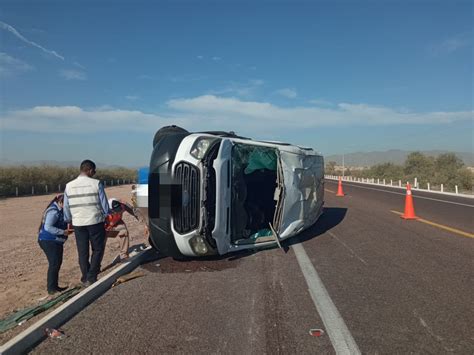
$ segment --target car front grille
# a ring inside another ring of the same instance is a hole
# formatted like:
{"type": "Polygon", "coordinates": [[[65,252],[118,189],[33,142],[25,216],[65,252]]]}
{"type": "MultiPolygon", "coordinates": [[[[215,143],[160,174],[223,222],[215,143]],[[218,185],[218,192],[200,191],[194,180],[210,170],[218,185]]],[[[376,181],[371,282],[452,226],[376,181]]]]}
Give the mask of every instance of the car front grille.
{"type": "Polygon", "coordinates": [[[199,209],[200,205],[199,190],[199,171],[196,166],[183,162],[179,162],[175,168],[175,181],[178,185],[179,195],[182,201],[178,201],[173,218],[174,228],[178,233],[183,234],[191,231],[197,228],[199,224],[199,209]]]}

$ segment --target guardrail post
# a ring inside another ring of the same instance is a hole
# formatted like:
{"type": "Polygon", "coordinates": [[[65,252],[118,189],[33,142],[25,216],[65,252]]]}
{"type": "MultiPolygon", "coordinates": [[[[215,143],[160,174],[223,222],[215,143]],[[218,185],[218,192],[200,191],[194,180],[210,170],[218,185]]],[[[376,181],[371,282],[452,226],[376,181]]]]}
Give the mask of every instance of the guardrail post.
{"type": "Polygon", "coordinates": [[[459,186],[455,185],[455,193],[458,194],[458,187],[459,186]]]}
{"type": "Polygon", "coordinates": [[[399,187],[403,186],[401,184],[401,180],[399,180],[399,187]]]}
{"type": "Polygon", "coordinates": [[[47,195],[48,192],[48,185],[45,185],[45,191],[47,195]]]}
{"type": "Polygon", "coordinates": [[[380,180],[381,179],[377,178],[377,184],[380,184],[380,180]]]}
{"type": "Polygon", "coordinates": [[[385,179],[383,179],[383,185],[387,184],[386,183],[385,179]]]}
{"type": "Polygon", "coordinates": [[[111,186],[113,186],[113,180],[111,180],[111,186]]]}
{"type": "Polygon", "coordinates": [[[34,186],[32,186],[32,195],[34,195],[34,186]]]}
{"type": "Polygon", "coordinates": [[[442,183],[440,187],[441,188],[441,192],[444,192],[444,187],[442,183]]]}
{"type": "Polygon", "coordinates": [[[16,193],[16,197],[18,197],[18,187],[16,187],[15,190],[16,190],[15,195],[16,193]]]}
{"type": "Polygon", "coordinates": [[[393,180],[391,178],[390,182],[390,186],[394,185],[393,184],[393,180]]]}
{"type": "Polygon", "coordinates": [[[430,184],[428,181],[427,186],[427,190],[430,191],[430,184]]]}
{"type": "Polygon", "coordinates": [[[416,176],[414,179],[414,187],[417,188],[418,186],[418,182],[416,176]]]}
{"type": "Polygon", "coordinates": [[[58,192],[61,192],[61,184],[58,184],[58,192]]]}

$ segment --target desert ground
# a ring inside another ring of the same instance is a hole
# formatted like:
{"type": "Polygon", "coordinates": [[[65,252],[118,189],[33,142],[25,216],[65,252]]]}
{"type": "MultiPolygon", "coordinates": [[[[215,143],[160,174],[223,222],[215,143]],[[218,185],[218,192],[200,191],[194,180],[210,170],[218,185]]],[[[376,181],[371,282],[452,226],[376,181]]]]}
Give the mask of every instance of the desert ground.
{"type": "MultiPolygon", "coordinates": [[[[48,298],[46,287],[47,260],[37,241],[38,229],[44,209],[55,195],[46,195],[1,199],[0,206],[0,319],[4,318],[14,311],[43,302],[48,298]]],[[[80,273],[76,246],[73,233],[64,246],[64,255],[59,277],[59,286],[76,286],[80,281],[80,273]]],[[[124,220],[127,224],[130,236],[130,248],[143,244],[148,245],[143,219],[138,220],[124,212],[124,220]]],[[[106,249],[102,264],[102,269],[107,268],[119,253],[119,242],[117,238],[110,238],[107,242],[106,249]]],[[[114,197],[130,203],[131,199],[131,185],[120,186],[107,188],[106,193],[108,198],[114,197]]],[[[19,327],[0,335],[0,343],[4,343],[6,339],[19,332],[19,327]]],[[[38,315],[24,324],[27,326],[43,315],[38,315]]],[[[103,271],[105,275],[110,269],[103,271]]]]}

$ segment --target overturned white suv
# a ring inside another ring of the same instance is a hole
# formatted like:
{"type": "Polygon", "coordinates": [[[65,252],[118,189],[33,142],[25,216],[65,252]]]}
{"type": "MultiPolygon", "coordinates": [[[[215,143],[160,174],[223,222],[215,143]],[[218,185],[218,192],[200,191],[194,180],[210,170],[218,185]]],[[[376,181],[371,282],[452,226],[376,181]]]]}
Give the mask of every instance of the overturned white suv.
{"type": "Polygon", "coordinates": [[[231,132],[207,132],[191,133],[180,127],[169,126],[161,128],[156,134],[153,143],[154,149],[150,161],[148,183],[148,207],[150,243],[163,254],[175,257],[188,256],[222,255],[230,252],[274,244],[297,234],[315,223],[323,211],[324,195],[324,166],[323,157],[312,149],[278,142],[258,141],[238,136],[231,132]]]}

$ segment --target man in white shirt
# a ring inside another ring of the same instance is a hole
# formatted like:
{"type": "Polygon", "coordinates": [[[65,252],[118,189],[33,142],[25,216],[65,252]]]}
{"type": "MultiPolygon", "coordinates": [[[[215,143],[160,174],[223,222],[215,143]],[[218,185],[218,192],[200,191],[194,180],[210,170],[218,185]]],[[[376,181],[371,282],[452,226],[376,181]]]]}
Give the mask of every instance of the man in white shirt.
{"type": "Polygon", "coordinates": [[[80,166],[80,175],[66,185],[64,196],[64,218],[66,222],[71,222],[74,228],[76,243],[78,251],[80,269],[82,274],[81,281],[83,285],[88,286],[98,280],[97,276],[100,271],[101,262],[104,254],[106,241],[104,220],[109,213],[107,198],[102,184],[99,180],[91,178],[96,174],[96,164],[90,160],[84,160],[80,166]],[[89,243],[92,250],[92,255],[89,262],[89,243]]]}

